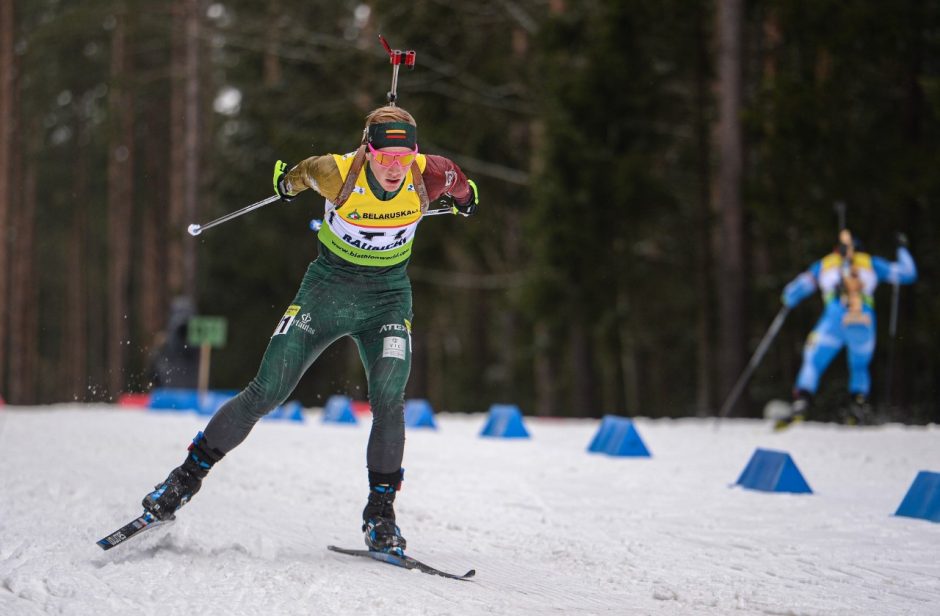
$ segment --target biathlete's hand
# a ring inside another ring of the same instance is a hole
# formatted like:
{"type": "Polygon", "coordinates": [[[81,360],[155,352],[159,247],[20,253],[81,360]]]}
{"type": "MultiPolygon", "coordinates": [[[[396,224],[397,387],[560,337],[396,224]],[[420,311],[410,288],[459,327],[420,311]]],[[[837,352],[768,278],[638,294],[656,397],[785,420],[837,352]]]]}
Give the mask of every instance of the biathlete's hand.
{"type": "Polygon", "coordinates": [[[456,208],[457,212],[464,216],[468,217],[476,213],[478,206],[478,190],[474,181],[468,179],[468,183],[471,192],[467,203],[463,204],[454,203],[454,207],[456,208]]]}
{"type": "Polygon", "coordinates": [[[283,202],[288,202],[294,199],[296,195],[289,193],[284,183],[287,166],[283,161],[279,160],[275,163],[274,169],[273,180],[274,191],[283,202]]]}
{"type": "Polygon", "coordinates": [[[908,247],[908,239],[906,235],[902,232],[898,232],[896,235],[896,242],[899,247],[908,247]]]}

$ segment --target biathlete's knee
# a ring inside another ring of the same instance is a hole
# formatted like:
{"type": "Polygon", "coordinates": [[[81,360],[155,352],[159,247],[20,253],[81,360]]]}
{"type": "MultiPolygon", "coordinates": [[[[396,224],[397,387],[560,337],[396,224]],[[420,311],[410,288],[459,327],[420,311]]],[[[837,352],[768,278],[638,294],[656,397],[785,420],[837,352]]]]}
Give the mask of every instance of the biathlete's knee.
{"type": "Polygon", "coordinates": [[[256,377],[249,384],[238,396],[242,402],[241,408],[246,412],[256,421],[284,402],[291,393],[292,388],[269,384],[256,377]]]}

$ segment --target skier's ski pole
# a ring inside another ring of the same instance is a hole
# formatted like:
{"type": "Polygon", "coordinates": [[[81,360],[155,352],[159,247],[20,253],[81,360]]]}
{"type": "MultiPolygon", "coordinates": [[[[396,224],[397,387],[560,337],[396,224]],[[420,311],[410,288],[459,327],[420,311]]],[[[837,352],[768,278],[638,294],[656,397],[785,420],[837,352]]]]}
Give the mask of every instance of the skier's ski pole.
{"type": "Polygon", "coordinates": [[[187,231],[192,236],[198,236],[202,231],[219,225],[276,201],[280,199],[279,195],[274,195],[238,210],[230,213],[202,225],[196,224],[189,224],[187,231]]]}
{"type": "Polygon", "coordinates": [[[461,213],[455,205],[451,207],[447,207],[429,210],[425,212],[424,216],[431,216],[447,214],[451,214],[455,215],[459,214],[464,216],[468,216],[468,214],[461,213]]]}
{"type": "Polygon", "coordinates": [[[835,201],[834,208],[837,214],[838,222],[838,231],[842,231],[846,226],[846,205],[844,201],[835,201]]]}
{"type": "Polygon", "coordinates": [[[790,308],[784,304],[780,309],[758,346],[747,365],[735,384],[731,392],[719,411],[719,418],[724,418],[737,401],[756,367],[758,366],[773,340],[776,336],[782,326],[790,308]]]}
{"type": "Polygon", "coordinates": [[[885,383],[885,405],[886,411],[890,412],[892,400],[892,389],[894,358],[896,341],[899,301],[900,284],[896,280],[892,285],[892,298],[890,319],[889,326],[889,334],[887,358],[887,365],[885,383]]]}
{"type": "MultiPolygon", "coordinates": [[[[893,372],[899,309],[900,280],[895,279],[892,283],[892,296],[891,311],[889,325],[889,330],[888,353],[885,386],[885,407],[890,411],[892,396],[893,372]]],[[[907,237],[902,233],[898,233],[898,246],[907,246],[907,237]]]]}

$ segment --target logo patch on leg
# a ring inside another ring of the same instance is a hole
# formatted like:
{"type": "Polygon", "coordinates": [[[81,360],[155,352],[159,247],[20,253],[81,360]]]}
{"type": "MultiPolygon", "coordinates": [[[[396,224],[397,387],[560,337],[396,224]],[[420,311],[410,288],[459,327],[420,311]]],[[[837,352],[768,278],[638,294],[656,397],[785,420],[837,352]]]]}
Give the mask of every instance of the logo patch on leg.
{"type": "Polygon", "coordinates": [[[406,340],[403,338],[390,336],[383,339],[383,348],[382,357],[387,357],[404,360],[406,357],[406,340]]]}
{"type": "Polygon", "coordinates": [[[309,312],[307,312],[300,316],[299,321],[294,322],[294,326],[308,334],[314,335],[316,332],[314,328],[310,324],[312,318],[309,312]]]}
{"type": "Polygon", "coordinates": [[[284,334],[288,331],[296,316],[302,307],[299,305],[290,305],[281,319],[272,335],[273,336],[284,334]]]}

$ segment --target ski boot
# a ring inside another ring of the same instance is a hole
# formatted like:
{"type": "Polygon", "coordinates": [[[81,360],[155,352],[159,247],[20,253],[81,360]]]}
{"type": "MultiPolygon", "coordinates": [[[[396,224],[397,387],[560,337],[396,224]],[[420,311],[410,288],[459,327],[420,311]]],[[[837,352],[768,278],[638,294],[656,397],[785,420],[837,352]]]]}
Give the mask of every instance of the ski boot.
{"type": "Polygon", "coordinates": [[[369,550],[387,553],[402,557],[406,546],[406,541],[402,535],[396,523],[393,506],[396,494],[400,490],[403,471],[392,473],[376,473],[369,471],[370,491],[367,504],[362,514],[363,522],[364,541],[369,550]]]}
{"type": "Polygon", "coordinates": [[[865,395],[860,393],[850,394],[848,407],[843,411],[843,423],[846,425],[867,425],[873,422],[871,407],[865,395]]]}
{"type": "Polygon", "coordinates": [[[164,482],[156,485],[154,491],[145,496],[142,502],[143,508],[159,520],[172,519],[176,511],[184,505],[199,491],[202,481],[214,464],[225,455],[221,452],[208,446],[202,432],[199,432],[188,449],[189,453],[183,464],[172,470],[164,482]]]}
{"type": "Polygon", "coordinates": [[[802,390],[798,390],[791,405],[790,414],[777,420],[774,425],[774,431],[782,431],[794,424],[804,421],[807,412],[810,406],[811,400],[811,395],[807,392],[802,390]]]}

